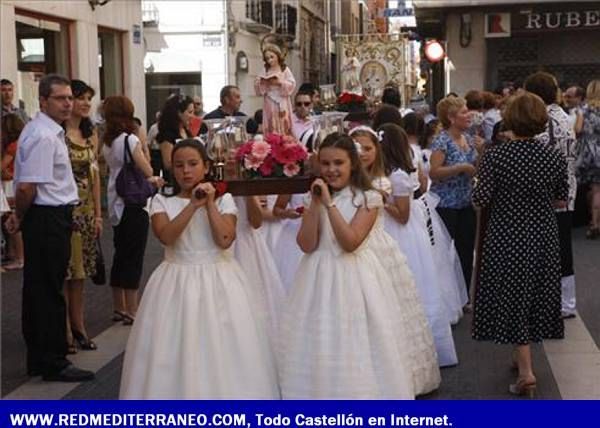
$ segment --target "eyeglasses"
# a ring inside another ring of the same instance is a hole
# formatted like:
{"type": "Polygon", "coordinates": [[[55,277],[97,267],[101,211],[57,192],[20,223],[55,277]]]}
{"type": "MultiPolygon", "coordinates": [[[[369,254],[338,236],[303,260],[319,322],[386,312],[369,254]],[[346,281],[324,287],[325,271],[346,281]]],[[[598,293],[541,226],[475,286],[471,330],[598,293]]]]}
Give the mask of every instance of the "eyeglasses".
{"type": "Polygon", "coordinates": [[[51,95],[47,97],[50,98],[63,102],[67,101],[71,101],[71,103],[74,99],[74,97],[72,96],[65,96],[51,95]]]}
{"type": "Polygon", "coordinates": [[[303,106],[305,107],[309,107],[311,104],[311,102],[296,102],[296,106],[299,107],[303,106]]]}

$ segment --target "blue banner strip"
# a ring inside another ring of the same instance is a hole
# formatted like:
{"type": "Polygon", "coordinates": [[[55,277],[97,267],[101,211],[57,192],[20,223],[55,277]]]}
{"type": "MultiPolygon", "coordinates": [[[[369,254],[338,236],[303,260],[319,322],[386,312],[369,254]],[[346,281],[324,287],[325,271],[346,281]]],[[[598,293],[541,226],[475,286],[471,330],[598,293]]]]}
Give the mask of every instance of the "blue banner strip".
{"type": "Polygon", "coordinates": [[[420,427],[495,428],[574,427],[579,428],[600,426],[598,419],[599,403],[594,401],[524,401],[351,401],[9,401],[0,401],[0,428],[23,427],[232,427],[251,428],[274,427],[400,427],[405,426],[420,427]]]}

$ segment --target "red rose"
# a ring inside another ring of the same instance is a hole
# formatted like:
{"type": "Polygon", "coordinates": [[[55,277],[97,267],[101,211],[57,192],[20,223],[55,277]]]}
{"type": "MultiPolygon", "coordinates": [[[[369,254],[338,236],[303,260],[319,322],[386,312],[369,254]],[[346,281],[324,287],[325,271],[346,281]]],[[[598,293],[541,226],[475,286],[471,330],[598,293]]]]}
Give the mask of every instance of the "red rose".
{"type": "Polygon", "coordinates": [[[295,209],[295,210],[298,214],[302,215],[304,212],[304,207],[302,206],[300,206],[295,209]]]}

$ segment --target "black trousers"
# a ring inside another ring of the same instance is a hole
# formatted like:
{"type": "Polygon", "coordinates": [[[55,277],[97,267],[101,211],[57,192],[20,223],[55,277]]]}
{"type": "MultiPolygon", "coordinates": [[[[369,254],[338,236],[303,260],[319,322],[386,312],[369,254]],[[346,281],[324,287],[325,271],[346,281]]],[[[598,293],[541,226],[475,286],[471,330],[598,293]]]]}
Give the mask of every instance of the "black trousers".
{"type": "Polygon", "coordinates": [[[148,213],[140,206],[126,206],[124,210],[119,224],[113,227],[113,236],[114,252],[110,278],[110,285],[114,287],[137,290],[140,286],[140,282],[143,272],[143,266],[149,226],[149,220],[148,213]]]}
{"type": "Polygon", "coordinates": [[[558,225],[560,245],[561,273],[561,277],[574,276],[572,243],[572,232],[573,212],[567,211],[556,213],[558,225]]]}
{"type": "Polygon", "coordinates": [[[25,261],[23,280],[22,319],[22,329],[27,349],[27,371],[37,371],[48,375],[59,371],[71,363],[66,358],[67,350],[66,327],[66,305],[63,290],[71,249],[72,217],[72,206],[55,207],[34,205],[27,210],[22,225],[25,261]]]}
{"type": "Polygon", "coordinates": [[[476,232],[476,218],[474,209],[470,206],[462,209],[444,208],[437,207],[437,210],[454,242],[455,247],[459,257],[463,274],[468,292],[469,291],[473,267],[474,248],[476,232]]]}

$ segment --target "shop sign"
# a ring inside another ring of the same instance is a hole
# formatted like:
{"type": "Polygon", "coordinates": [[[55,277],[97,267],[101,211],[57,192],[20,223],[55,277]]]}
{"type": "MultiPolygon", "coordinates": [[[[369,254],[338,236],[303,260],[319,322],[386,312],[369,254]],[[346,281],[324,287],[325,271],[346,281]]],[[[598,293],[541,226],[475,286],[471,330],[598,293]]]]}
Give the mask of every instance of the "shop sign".
{"type": "Polygon", "coordinates": [[[554,30],[563,29],[600,29],[600,8],[597,9],[576,11],[549,11],[521,10],[515,18],[515,30],[528,31],[554,30]]]}

